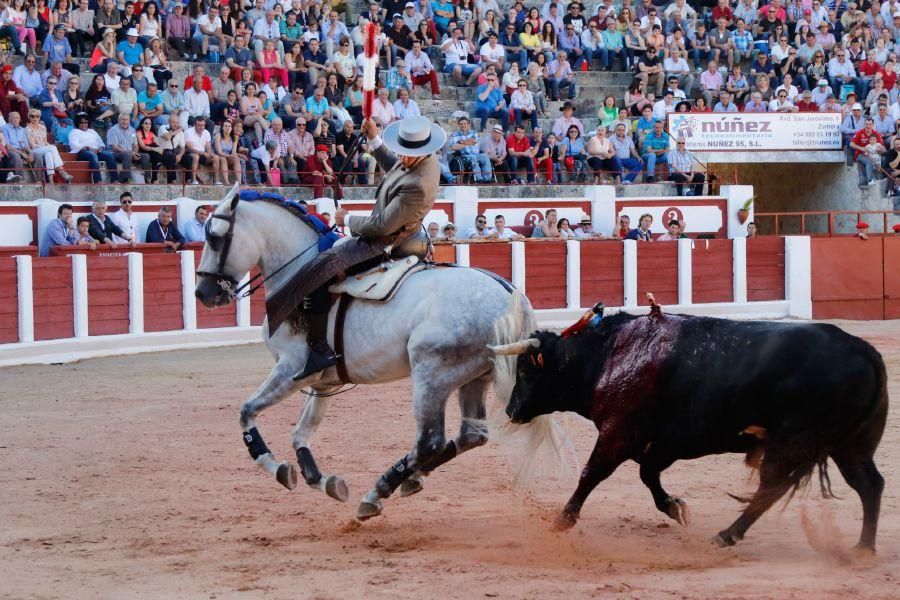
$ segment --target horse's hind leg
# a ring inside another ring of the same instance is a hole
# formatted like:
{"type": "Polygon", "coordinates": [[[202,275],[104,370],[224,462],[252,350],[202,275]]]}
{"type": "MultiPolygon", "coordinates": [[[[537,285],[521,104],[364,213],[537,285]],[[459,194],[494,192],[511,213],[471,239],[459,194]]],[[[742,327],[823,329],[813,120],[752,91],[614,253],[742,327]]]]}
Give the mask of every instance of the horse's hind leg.
{"type": "Polygon", "coordinates": [[[240,423],[242,428],[244,442],[253,460],[262,468],[272,475],[286,488],[295,489],[297,481],[296,467],[285,461],[277,463],[273,454],[267,447],[256,426],[256,418],[263,410],[280,402],[296,389],[297,385],[291,380],[295,367],[287,361],[278,360],[266,379],[255,392],[242,406],[240,412],[240,423]]]}
{"type": "Polygon", "coordinates": [[[835,453],[832,457],[849,486],[857,492],[863,505],[863,526],[857,548],[871,552],[875,552],[875,545],[880,509],[881,498],[884,487],[884,480],[878,470],[871,456],[867,458],[862,458],[844,453],[835,453]]]}
{"type": "Polygon", "coordinates": [[[400,496],[408,496],[414,494],[422,490],[424,477],[437,468],[466,451],[484,445],[488,439],[488,429],[485,422],[486,412],[484,399],[486,390],[490,382],[488,377],[483,376],[461,386],[459,390],[459,400],[462,419],[460,429],[456,438],[448,442],[443,450],[435,461],[419,470],[402,484],[400,488],[400,496]]]}
{"type": "Polygon", "coordinates": [[[323,491],[330,497],[343,502],[348,499],[349,493],[346,483],[341,477],[335,475],[323,476],[317,466],[310,449],[310,439],[318,427],[328,408],[329,399],[318,395],[316,390],[312,390],[308,395],[302,411],[293,433],[293,444],[302,475],[306,483],[311,487],[323,491]]]}

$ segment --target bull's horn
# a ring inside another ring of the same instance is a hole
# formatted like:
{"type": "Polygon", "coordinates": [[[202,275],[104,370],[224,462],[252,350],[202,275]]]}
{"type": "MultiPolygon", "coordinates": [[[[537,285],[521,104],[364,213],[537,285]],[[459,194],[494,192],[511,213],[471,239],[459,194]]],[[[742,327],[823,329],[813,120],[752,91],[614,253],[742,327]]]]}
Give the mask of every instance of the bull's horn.
{"type": "Polygon", "coordinates": [[[487,347],[496,355],[515,355],[522,354],[533,348],[538,348],[540,345],[540,340],[533,338],[528,339],[508,344],[495,346],[488,345],[487,347]]]}

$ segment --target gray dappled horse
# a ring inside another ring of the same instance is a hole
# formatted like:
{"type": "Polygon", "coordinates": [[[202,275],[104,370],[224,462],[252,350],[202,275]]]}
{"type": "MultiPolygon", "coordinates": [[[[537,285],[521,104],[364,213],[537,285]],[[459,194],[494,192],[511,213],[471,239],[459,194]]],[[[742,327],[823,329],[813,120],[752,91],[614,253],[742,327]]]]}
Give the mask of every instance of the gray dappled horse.
{"type": "MultiPolygon", "coordinates": [[[[515,357],[494,357],[487,346],[510,343],[528,336],[535,328],[532,308],[523,293],[511,291],[482,271],[464,268],[425,269],[410,275],[391,300],[383,303],[355,299],[347,309],[344,325],[344,360],[350,381],[365,385],[413,377],[413,408],[417,429],[414,448],[379,478],[361,502],[356,516],[362,520],[380,514],[382,502],[401,486],[401,496],[420,491],[424,475],[461,453],[487,442],[485,392],[492,381],[499,404],[506,406],[515,380],[515,357]],[[462,421],[457,438],[445,441],[445,408],[449,395],[458,389],[462,421]]],[[[210,217],[206,241],[198,271],[197,297],[207,308],[227,304],[234,299],[237,282],[256,265],[265,280],[267,293],[278,289],[314,253],[320,234],[277,201],[240,201],[234,188],[210,217]]],[[[305,366],[308,350],[305,332],[292,333],[289,324],[281,325],[270,338],[267,323],[263,327],[263,339],[276,361],[268,377],[240,409],[240,423],[251,458],[289,490],[297,485],[296,467],[285,461],[278,463],[255,427],[258,414],[302,388],[311,388],[293,433],[293,445],[305,483],[343,502],[349,497],[346,483],[338,475],[322,476],[310,451],[310,440],[326,411],[330,398],[323,397],[342,386],[334,367],[296,382],[291,377],[305,366]]],[[[559,449],[552,419],[548,416],[530,424],[531,443],[552,442],[559,449]]],[[[333,337],[336,310],[333,306],[329,318],[329,337],[333,337]]],[[[367,405],[360,410],[378,410],[377,406],[367,405]]]]}

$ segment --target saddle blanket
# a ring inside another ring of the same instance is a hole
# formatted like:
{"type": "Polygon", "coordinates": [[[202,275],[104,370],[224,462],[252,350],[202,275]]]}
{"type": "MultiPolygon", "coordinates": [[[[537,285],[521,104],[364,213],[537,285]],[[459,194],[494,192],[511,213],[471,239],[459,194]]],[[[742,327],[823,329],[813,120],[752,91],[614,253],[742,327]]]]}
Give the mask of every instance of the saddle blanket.
{"type": "Polygon", "coordinates": [[[349,276],[345,279],[330,286],[328,291],[334,294],[346,294],[352,297],[367,300],[385,302],[390,300],[408,276],[425,268],[417,256],[410,256],[399,260],[387,261],[378,266],[357,274],[349,276]]]}

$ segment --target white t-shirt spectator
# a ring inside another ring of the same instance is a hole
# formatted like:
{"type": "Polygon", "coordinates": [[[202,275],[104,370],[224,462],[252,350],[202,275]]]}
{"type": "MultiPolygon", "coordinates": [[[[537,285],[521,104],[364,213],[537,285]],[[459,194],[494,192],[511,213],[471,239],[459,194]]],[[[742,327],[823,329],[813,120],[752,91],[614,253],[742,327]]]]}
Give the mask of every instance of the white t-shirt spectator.
{"type": "Polygon", "coordinates": [[[492,48],[489,43],[485,43],[480,49],[479,54],[483,63],[486,64],[495,64],[505,58],[505,48],[499,44],[492,48]]]}
{"type": "Polygon", "coordinates": [[[515,231],[505,226],[502,232],[498,231],[496,228],[492,228],[489,233],[495,234],[498,239],[513,239],[517,235],[515,231]]]}
{"type": "Polygon", "coordinates": [[[186,131],[184,136],[186,148],[188,149],[192,149],[198,152],[205,152],[207,145],[211,143],[211,137],[209,132],[204,127],[198,135],[195,127],[191,127],[186,131]]]}
{"type": "Polygon", "coordinates": [[[442,47],[445,57],[445,64],[467,64],[468,62],[469,49],[468,42],[464,39],[460,39],[458,40],[448,40],[447,45],[442,47]]]}
{"type": "Polygon", "coordinates": [[[222,24],[221,18],[217,16],[214,21],[210,22],[209,15],[205,14],[200,16],[197,20],[197,24],[198,28],[202,27],[204,31],[215,31],[222,28],[222,24]]]}
{"type": "Polygon", "coordinates": [[[137,242],[137,230],[136,226],[137,222],[136,216],[134,212],[129,213],[121,209],[109,214],[110,219],[123,231],[124,237],[114,235],[113,241],[117,243],[127,243],[132,239],[137,242]]]}

